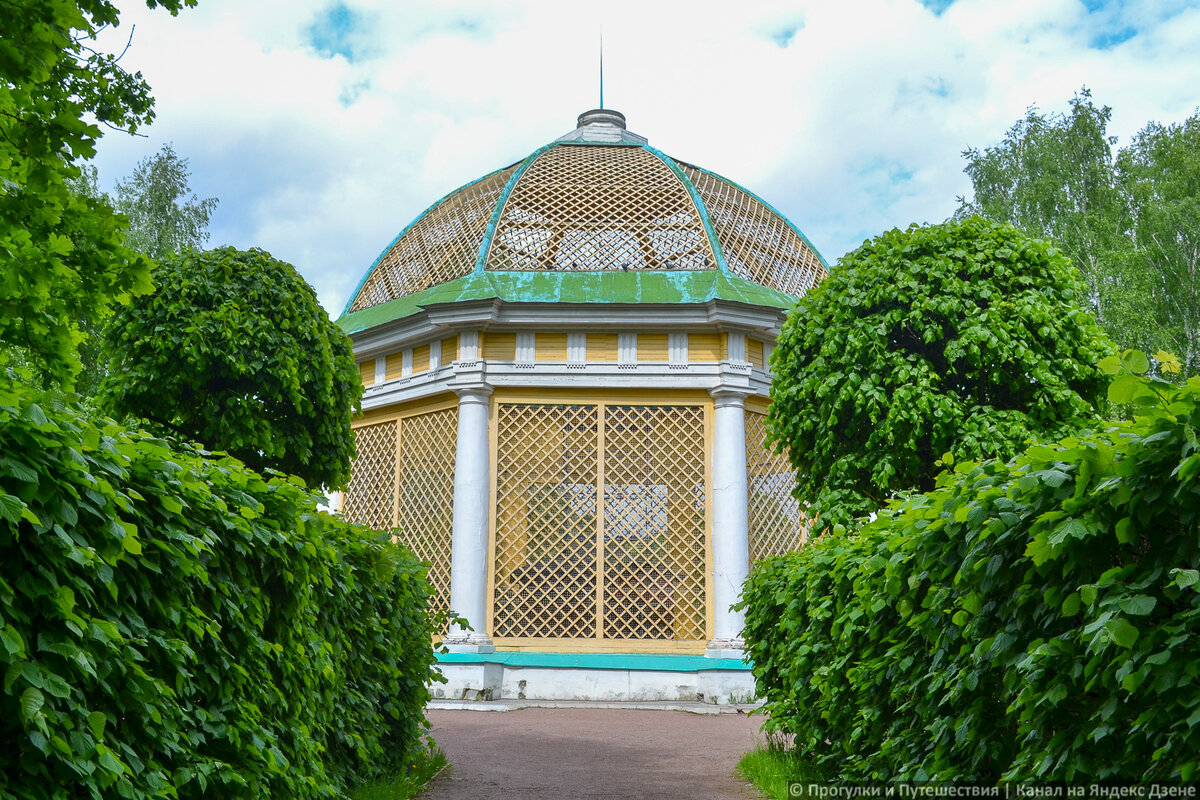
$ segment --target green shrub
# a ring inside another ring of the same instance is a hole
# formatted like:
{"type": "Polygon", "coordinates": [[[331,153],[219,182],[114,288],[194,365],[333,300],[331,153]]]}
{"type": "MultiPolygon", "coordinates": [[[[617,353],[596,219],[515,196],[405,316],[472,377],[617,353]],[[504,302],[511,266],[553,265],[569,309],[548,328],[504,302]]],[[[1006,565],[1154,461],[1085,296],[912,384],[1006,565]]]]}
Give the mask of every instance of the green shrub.
{"type": "Polygon", "coordinates": [[[855,519],[880,510],[897,494],[934,489],[935,461],[948,450],[961,459],[1012,458],[1030,438],[1052,439],[1097,422],[1107,380],[1095,363],[1115,350],[1094,318],[1083,310],[1089,296],[1069,260],[1047,242],[1033,239],[1012,226],[974,217],[882,233],[841,258],[825,280],[799,300],[789,313],[770,360],[775,375],[767,418],[771,442],[788,456],[797,478],[796,495],[810,506],[818,530],[855,525],[855,519]]]}
{"type": "Polygon", "coordinates": [[[214,459],[105,421],[91,421],[70,407],[0,384],[0,732],[0,796],[18,798],[141,797],[337,797],[349,784],[398,770],[419,743],[433,657],[423,565],[384,535],[356,527],[317,511],[316,497],[292,479],[264,477],[231,458],[214,459]]]}
{"type": "Polygon", "coordinates": [[[1196,431],[1200,424],[1200,378],[1181,386],[1135,378],[1127,373],[1114,380],[1111,400],[1138,404],[1146,410],[1136,421],[1030,448],[1010,462],[965,463],[940,476],[935,491],[913,497],[857,532],[831,535],[755,569],[745,590],[746,639],[773,726],[795,733],[797,744],[818,763],[847,778],[970,780],[1191,780],[1200,757],[1200,461],[1196,431]]]}

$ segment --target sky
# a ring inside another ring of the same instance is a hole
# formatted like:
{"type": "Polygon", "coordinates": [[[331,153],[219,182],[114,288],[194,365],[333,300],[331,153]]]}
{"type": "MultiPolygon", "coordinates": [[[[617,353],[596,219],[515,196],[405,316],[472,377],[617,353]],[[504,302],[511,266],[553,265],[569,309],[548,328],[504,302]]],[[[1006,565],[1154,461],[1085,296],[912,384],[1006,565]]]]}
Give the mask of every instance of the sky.
{"type": "Polygon", "coordinates": [[[961,151],[995,145],[1030,106],[1057,113],[1086,85],[1096,103],[1113,107],[1109,131],[1123,144],[1149,121],[1181,122],[1200,107],[1200,0],[815,0],[802,2],[609,0],[589,4],[549,0],[398,2],[394,0],[206,0],[174,17],[139,0],[117,0],[122,24],[101,34],[100,48],[125,53],[120,64],[144,75],[156,99],[156,120],[136,136],[110,130],[101,140],[95,162],[105,191],[168,142],[190,163],[192,190],[220,200],[211,220],[209,246],[259,247],[298,268],[335,319],[369,266],[411,220],[451,190],[516,161],[575,127],[576,115],[599,104],[599,39],[604,41],[604,106],[625,113],[630,129],[667,154],[733,179],[766,200],[801,229],[829,263],[888,228],[945,220],[971,190],[961,151]]]}

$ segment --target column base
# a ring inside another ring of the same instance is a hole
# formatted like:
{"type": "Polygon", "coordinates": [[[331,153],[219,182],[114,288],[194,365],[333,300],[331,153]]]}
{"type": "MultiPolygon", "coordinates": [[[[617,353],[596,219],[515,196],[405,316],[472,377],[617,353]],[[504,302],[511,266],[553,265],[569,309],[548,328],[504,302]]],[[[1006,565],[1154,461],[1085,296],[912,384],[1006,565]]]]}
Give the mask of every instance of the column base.
{"type": "Polygon", "coordinates": [[[482,654],[495,652],[495,646],[487,635],[470,631],[456,631],[449,632],[443,639],[442,644],[449,652],[454,653],[482,654]]]}
{"type": "Polygon", "coordinates": [[[745,644],[743,638],[714,638],[708,642],[704,655],[709,658],[731,658],[743,660],[745,656],[745,644]]]}

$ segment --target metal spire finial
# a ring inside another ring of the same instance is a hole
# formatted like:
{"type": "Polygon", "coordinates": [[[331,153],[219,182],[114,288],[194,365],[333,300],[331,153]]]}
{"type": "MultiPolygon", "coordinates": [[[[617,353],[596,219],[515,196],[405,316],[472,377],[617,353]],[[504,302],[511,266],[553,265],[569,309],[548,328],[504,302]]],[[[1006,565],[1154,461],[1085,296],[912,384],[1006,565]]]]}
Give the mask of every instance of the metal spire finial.
{"type": "Polygon", "coordinates": [[[600,110],[604,108],[603,91],[603,29],[601,25],[600,32],[599,72],[599,88],[600,92],[599,105],[600,110]]]}

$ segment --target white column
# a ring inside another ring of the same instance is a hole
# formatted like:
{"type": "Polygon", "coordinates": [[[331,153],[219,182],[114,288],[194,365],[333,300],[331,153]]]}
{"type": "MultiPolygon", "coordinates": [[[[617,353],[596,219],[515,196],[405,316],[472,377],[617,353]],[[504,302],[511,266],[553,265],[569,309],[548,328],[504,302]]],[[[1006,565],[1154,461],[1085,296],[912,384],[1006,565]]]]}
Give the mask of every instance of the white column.
{"type": "Polygon", "coordinates": [[[749,571],[748,536],[748,488],[744,417],[745,392],[727,388],[711,390],[715,413],[712,474],[712,548],[714,611],[713,639],[707,645],[706,656],[742,658],[745,644],[741,635],[745,613],[729,610],[739,598],[749,571]]]}
{"type": "Polygon", "coordinates": [[[490,495],[489,418],[489,385],[475,385],[455,389],[459,397],[459,410],[456,451],[453,509],[450,609],[467,619],[474,631],[466,631],[455,624],[443,641],[451,652],[484,653],[495,649],[485,630],[487,593],[489,499],[490,495]]]}

